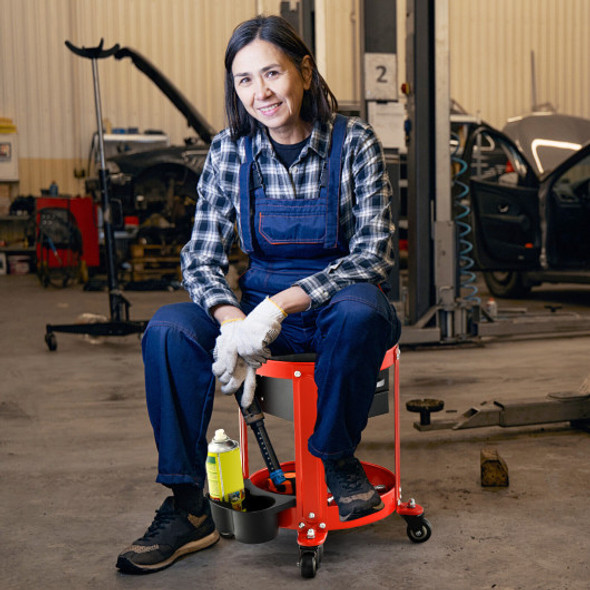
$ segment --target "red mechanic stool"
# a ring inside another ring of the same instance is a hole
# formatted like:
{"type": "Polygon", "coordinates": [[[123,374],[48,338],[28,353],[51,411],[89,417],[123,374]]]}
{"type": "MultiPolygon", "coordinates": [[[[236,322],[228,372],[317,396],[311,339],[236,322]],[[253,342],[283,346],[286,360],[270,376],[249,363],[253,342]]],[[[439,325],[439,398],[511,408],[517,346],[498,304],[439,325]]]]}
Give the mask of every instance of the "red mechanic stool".
{"type": "MultiPolygon", "coordinates": [[[[375,513],[349,522],[340,522],[337,507],[326,486],[322,461],[308,451],[307,442],[313,431],[316,419],[317,388],[314,379],[314,355],[294,355],[270,359],[256,372],[260,377],[257,388],[262,408],[266,413],[293,420],[295,460],[280,464],[286,475],[295,473],[295,499],[278,511],[278,527],[297,530],[298,535],[301,575],[307,578],[314,577],[321,560],[324,543],[330,530],[348,529],[376,522],[396,512],[406,520],[408,537],[415,543],[427,542],[431,534],[431,525],[424,516],[424,509],[412,500],[401,502],[400,471],[399,397],[399,347],[395,347],[387,351],[383,362],[370,416],[388,413],[389,369],[393,366],[394,472],[375,464],[361,462],[369,479],[381,496],[385,508],[375,513]]],[[[267,468],[249,475],[248,458],[247,426],[240,415],[240,435],[244,476],[250,490],[274,491],[267,468]]]]}

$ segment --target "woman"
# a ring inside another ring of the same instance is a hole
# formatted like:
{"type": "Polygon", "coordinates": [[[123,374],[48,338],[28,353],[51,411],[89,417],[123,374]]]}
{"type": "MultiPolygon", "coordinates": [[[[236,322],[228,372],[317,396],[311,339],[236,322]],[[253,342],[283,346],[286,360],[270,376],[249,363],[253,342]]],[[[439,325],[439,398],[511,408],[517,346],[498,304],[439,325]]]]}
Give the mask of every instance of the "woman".
{"type": "Polygon", "coordinates": [[[159,453],[158,482],[172,489],[146,534],[120,555],[116,566],[130,574],[157,571],[172,564],[180,556],[209,546],[219,540],[202,490],[205,483],[206,438],[217,376],[226,395],[234,393],[243,385],[242,405],[249,406],[254,392],[255,370],[272,355],[316,352],[315,378],[318,388],[318,418],[309,442],[309,451],[323,461],[327,484],[337,503],[341,520],[359,518],[384,507],[354,454],[367,420],[383,355],[399,338],[400,326],[394,310],[382,290],[393,262],[389,185],[381,146],[370,127],[359,120],[334,115],[338,102],[319,73],[311,53],[287,22],[278,16],[258,17],[237,26],[226,48],[226,111],[230,126],[214,138],[198,187],[199,196],[192,238],[182,251],[183,282],[193,302],[164,306],[152,317],[143,339],[147,403],[159,453]],[[242,250],[249,255],[250,265],[240,282],[242,297],[239,302],[224,277],[236,231],[242,250]]]}

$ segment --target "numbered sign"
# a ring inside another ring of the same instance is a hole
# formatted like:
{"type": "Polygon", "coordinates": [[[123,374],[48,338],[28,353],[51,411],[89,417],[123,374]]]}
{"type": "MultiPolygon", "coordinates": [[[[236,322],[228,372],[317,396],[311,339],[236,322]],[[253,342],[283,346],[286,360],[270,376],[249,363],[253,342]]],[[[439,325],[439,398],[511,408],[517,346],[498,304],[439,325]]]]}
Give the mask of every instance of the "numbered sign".
{"type": "Polygon", "coordinates": [[[395,148],[402,152],[406,152],[404,125],[404,121],[406,117],[404,105],[398,102],[389,101],[383,102],[369,101],[367,104],[367,119],[374,129],[381,142],[385,148],[395,148]]]}
{"type": "Polygon", "coordinates": [[[365,53],[364,59],[365,69],[365,100],[379,100],[394,101],[398,99],[397,84],[397,58],[396,54],[382,53],[365,53]]]}

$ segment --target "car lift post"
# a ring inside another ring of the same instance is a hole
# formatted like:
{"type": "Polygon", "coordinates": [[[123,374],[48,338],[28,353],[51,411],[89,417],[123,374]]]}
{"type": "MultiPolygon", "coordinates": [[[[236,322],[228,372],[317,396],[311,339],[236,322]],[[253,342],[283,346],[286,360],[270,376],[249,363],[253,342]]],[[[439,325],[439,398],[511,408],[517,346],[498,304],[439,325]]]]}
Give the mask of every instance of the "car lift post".
{"type": "MultiPolygon", "coordinates": [[[[359,3],[359,46],[361,58],[359,62],[360,102],[360,116],[370,124],[380,139],[384,150],[386,166],[392,188],[391,203],[391,215],[394,226],[398,229],[401,205],[400,186],[400,170],[401,166],[400,151],[404,148],[403,125],[403,105],[399,102],[397,64],[397,25],[396,2],[391,0],[364,0],[359,3]],[[399,129],[393,129],[393,121],[399,121],[399,129]]],[[[395,233],[394,266],[388,277],[389,291],[388,296],[393,301],[400,301],[399,248],[399,232],[395,233]]]]}
{"type": "Polygon", "coordinates": [[[406,81],[404,88],[407,96],[408,178],[408,218],[409,326],[404,328],[402,343],[442,342],[465,338],[468,334],[467,324],[469,307],[460,297],[457,257],[457,241],[451,191],[449,57],[449,0],[408,0],[406,28],[406,81]]]}

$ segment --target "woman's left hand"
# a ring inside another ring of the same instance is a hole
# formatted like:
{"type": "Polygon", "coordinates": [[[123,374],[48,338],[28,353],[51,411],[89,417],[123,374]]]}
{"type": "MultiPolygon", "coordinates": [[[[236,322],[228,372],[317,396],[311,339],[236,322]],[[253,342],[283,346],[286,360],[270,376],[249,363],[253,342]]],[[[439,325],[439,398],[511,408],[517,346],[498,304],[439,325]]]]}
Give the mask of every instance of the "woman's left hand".
{"type": "Polygon", "coordinates": [[[280,334],[282,321],[287,316],[286,312],[270,299],[266,298],[248,314],[244,320],[237,323],[235,335],[238,355],[246,361],[249,365],[255,369],[259,367],[270,358],[270,351],[268,347],[280,334]]]}

